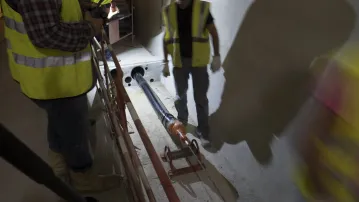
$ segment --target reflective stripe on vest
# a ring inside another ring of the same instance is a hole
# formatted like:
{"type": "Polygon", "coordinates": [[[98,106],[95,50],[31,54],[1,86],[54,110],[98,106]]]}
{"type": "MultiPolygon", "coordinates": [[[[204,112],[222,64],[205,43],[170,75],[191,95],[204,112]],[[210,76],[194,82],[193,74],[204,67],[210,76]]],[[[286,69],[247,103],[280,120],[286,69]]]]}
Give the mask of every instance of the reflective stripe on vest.
{"type": "MultiPolygon", "coordinates": [[[[193,0],[192,29],[192,54],[192,67],[205,67],[209,63],[210,57],[210,53],[209,34],[207,29],[205,28],[207,19],[209,12],[209,4],[210,3],[198,0],[193,0]]],[[[165,27],[165,34],[164,41],[166,45],[168,51],[172,58],[173,65],[176,67],[182,67],[179,43],[180,42],[178,30],[177,11],[177,3],[172,3],[163,10],[163,16],[165,27]]]]}
{"type": "Polygon", "coordinates": [[[35,68],[56,67],[72,65],[74,65],[77,63],[91,60],[91,53],[89,52],[78,52],[71,56],[51,56],[43,58],[35,58],[23,56],[15,53],[13,53],[14,60],[17,64],[35,68]]]}
{"type": "Polygon", "coordinates": [[[27,34],[24,24],[25,23],[20,22],[16,22],[16,21],[5,16],[4,15],[5,22],[5,26],[9,28],[10,29],[12,29],[22,34],[27,34]]]}
{"type": "MultiPolygon", "coordinates": [[[[72,55],[66,56],[52,56],[41,58],[37,58],[29,57],[14,53],[12,53],[14,60],[15,63],[20,65],[24,65],[30,67],[36,68],[55,67],[65,66],[69,65],[73,65],[77,63],[91,60],[91,53],[89,52],[77,52],[72,55]]],[[[12,49],[10,40],[6,39],[7,48],[11,50],[12,49]]]]}
{"type": "MultiPolygon", "coordinates": [[[[104,0],[101,4],[102,5],[109,4],[113,1],[111,0],[104,0]]],[[[91,0],[91,2],[95,3],[99,3],[101,1],[99,0],[91,0]]]]}

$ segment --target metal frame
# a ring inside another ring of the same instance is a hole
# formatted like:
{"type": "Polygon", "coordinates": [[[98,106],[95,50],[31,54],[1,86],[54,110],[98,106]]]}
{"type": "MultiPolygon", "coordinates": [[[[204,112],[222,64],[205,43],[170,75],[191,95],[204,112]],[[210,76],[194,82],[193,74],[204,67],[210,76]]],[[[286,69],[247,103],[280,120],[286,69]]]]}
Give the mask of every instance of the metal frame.
{"type": "MultiPolygon", "coordinates": [[[[134,10],[135,10],[133,2],[135,0],[130,0],[131,2],[129,6],[130,6],[130,14],[127,15],[121,18],[115,20],[119,21],[122,20],[123,20],[129,17],[131,17],[131,32],[127,34],[126,35],[121,37],[121,35],[118,41],[120,41],[130,36],[132,36],[132,44],[133,46],[135,37],[134,32],[134,10]]],[[[119,1],[113,0],[113,2],[117,2],[119,1]]]]}

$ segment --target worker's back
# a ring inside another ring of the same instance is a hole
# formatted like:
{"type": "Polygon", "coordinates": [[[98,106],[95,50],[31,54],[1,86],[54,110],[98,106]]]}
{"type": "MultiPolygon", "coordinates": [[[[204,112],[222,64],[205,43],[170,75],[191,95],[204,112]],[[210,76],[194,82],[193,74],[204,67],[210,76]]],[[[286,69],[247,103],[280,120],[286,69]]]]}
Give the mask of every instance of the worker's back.
{"type": "Polygon", "coordinates": [[[299,187],[306,198],[313,198],[313,182],[308,169],[314,171],[318,178],[317,187],[335,201],[355,202],[359,197],[359,184],[358,180],[359,172],[359,164],[357,160],[359,153],[359,95],[357,91],[359,87],[359,57],[359,48],[358,44],[354,44],[343,50],[337,55],[331,59],[319,82],[316,90],[314,96],[332,115],[332,120],[326,125],[319,125],[319,127],[326,127],[327,134],[316,134],[321,132],[314,130],[309,130],[314,134],[309,134],[310,142],[313,143],[314,151],[311,155],[314,155],[317,163],[308,163],[302,167],[300,174],[297,180],[299,187]]]}

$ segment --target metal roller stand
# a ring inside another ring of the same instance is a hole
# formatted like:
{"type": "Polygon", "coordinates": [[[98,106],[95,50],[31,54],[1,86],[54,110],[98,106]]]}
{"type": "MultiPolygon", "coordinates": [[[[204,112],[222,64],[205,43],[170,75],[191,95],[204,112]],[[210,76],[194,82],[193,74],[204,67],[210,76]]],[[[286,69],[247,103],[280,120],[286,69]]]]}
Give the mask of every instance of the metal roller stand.
{"type": "MultiPolygon", "coordinates": [[[[167,130],[169,134],[175,137],[178,137],[181,141],[180,149],[175,151],[171,151],[168,146],[165,147],[165,151],[162,156],[162,160],[169,163],[171,169],[168,171],[168,175],[172,177],[195,172],[203,170],[207,170],[202,160],[202,154],[200,153],[198,144],[196,140],[191,141],[187,138],[186,134],[186,130],[183,124],[178,120],[171,114],[169,112],[147,82],[143,77],[145,72],[142,67],[138,66],[133,69],[131,75],[133,79],[135,79],[144,92],[145,94],[162,123],[162,124],[167,130]],[[177,159],[185,159],[189,165],[188,167],[180,168],[179,169],[174,167],[172,161],[177,159]],[[196,161],[192,163],[189,159],[190,157],[194,157],[196,161]]],[[[219,194],[220,193],[219,189],[216,184],[212,181],[207,172],[206,175],[207,178],[213,185],[217,190],[219,194]]],[[[225,201],[222,195],[219,196],[225,201]]]]}

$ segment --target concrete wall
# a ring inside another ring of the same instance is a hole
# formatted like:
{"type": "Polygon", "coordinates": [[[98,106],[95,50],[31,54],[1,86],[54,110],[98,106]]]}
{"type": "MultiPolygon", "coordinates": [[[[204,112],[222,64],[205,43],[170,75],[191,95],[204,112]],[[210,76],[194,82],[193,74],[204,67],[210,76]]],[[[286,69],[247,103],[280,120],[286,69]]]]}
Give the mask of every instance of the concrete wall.
{"type": "MultiPolygon", "coordinates": [[[[248,0],[212,0],[212,12],[220,35],[223,70],[215,74],[210,73],[210,88],[208,94],[210,106],[212,134],[217,138],[215,148],[220,149],[224,143],[235,144],[245,140],[257,160],[264,163],[271,158],[270,145],[274,134],[279,135],[296,113],[310,93],[310,82],[312,78],[309,66],[314,57],[341,46],[350,38],[357,36],[353,33],[358,15],[353,7],[358,8],[357,1],[353,0],[349,3],[344,0],[304,0],[300,1],[292,0],[258,0],[254,1],[248,0]]],[[[145,45],[153,54],[162,55],[161,35],[157,35],[145,45]]],[[[193,101],[193,90],[189,88],[189,108],[192,119],[196,117],[195,105],[193,101]]],[[[173,78],[167,78],[162,81],[174,95],[173,78]]]]}
{"type": "MultiPolygon", "coordinates": [[[[344,0],[319,0],[315,1],[307,0],[300,1],[290,0],[276,0],[272,1],[256,0],[248,7],[248,1],[233,1],[226,2],[220,1],[213,2],[213,11],[221,38],[222,47],[224,75],[226,80],[223,92],[214,86],[222,86],[221,81],[211,78],[212,83],[219,83],[212,86],[208,94],[211,100],[218,99],[221,95],[222,101],[219,108],[211,117],[211,123],[213,135],[221,134],[217,147],[219,149],[223,143],[236,144],[242,141],[246,141],[254,156],[262,163],[266,163],[271,158],[270,145],[274,134],[280,135],[289,122],[295,115],[300,107],[307,98],[310,91],[311,72],[309,66],[314,57],[340,46],[347,40],[353,29],[356,17],[352,7],[344,0]],[[238,8],[248,8],[243,18],[238,18],[238,8]],[[237,32],[235,28],[243,19],[237,32]]],[[[212,103],[213,108],[217,103],[212,103]]]]}
{"type": "Polygon", "coordinates": [[[152,1],[144,0],[134,0],[135,11],[134,12],[135,15],[134,20],[134,26],[136,38],[140,42],[145,45],[155,36],[161,33],[161,25],[162,21],[161,16],[162,0],[151,0],[152,1]]]}

